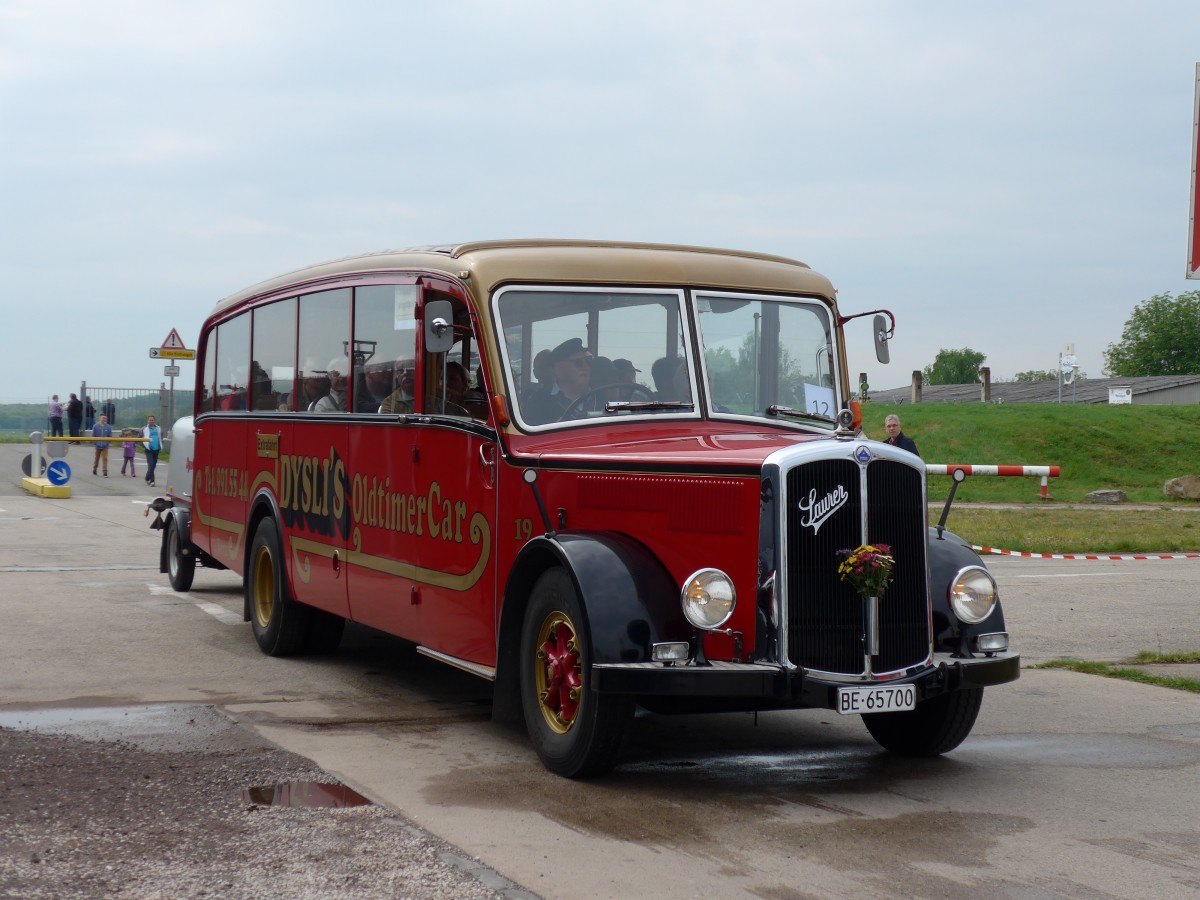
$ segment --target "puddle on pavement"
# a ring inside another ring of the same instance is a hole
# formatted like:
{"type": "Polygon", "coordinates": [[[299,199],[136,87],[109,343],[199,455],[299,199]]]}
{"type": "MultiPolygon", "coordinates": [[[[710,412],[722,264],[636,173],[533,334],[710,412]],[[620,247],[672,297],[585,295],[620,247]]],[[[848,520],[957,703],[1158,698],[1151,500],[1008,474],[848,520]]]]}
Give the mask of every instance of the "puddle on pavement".
{"type": "Polygon", "coordinates": [[[350,788],[342,784],[307,781],[290,781],[272,785],[243,789],[241,796],[244,802],[265,806],[301,808],[339,808],[371,805],[371,801],[350,788]]]}
{"type": "Polygon", "coordinates": [[[986,755],[1001,760],[1006,764],[1067,766],[1071,767],[1164,768],[1194,765],[1200,758],[1200,748],[1189,744],[1147,736],[1107,734],[1015,734],[972,737],[955,752],[954,757],[969,762],[986,755]]]}

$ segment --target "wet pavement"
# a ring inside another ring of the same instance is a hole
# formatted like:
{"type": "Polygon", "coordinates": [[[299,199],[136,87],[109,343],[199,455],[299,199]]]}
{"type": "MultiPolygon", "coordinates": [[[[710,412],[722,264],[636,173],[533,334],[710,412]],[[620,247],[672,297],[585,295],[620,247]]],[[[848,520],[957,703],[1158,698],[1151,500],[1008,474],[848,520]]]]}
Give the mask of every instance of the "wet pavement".
{"type": "MultiPolygon", "coordinates": [[[[324,659],[270,659],[259,654],[241,616],[240,582],[228,573],[198,571],[193,591],[172,592],[155,564],[157,544],[139,507],[151,493],[130,486],[128,495],[95,494],[58,502],[4,495],[0,509],[0,715],[40,730],[0,730],[0,834],[20,836],[0,850],[0,891],[19,896],[474,896],[530,890],[544,897],[938,897],[1195,897],[1200,890],[1200,826],[1192,786],[1200,782],[1200,696],[1059,670],[1027,669],[1018,683],[987,691],[979,723],[962,747],[940,759],[904,760],[881,753],[857,719],[821,711],[674,717],[639,715],[619,768],[606,779],[571,783],[541,769],[521,728],[490,721],[487,683],[422,657],[408,644],[352,627],[340,653],[324,659]],[[373,801],[369,807],[274,807],[246,801],[243,790],[297,782],[337,783],[373,801]],[[425,867],[455,857],[462,865],[425,867]]],[[[1119,661],[1141,650],[1196,650],[1198,566],[1190,561],[1095,564],[989,560],[1001,583],[1015,646],[1037,661],[1066,656],[1119,661]]]]}

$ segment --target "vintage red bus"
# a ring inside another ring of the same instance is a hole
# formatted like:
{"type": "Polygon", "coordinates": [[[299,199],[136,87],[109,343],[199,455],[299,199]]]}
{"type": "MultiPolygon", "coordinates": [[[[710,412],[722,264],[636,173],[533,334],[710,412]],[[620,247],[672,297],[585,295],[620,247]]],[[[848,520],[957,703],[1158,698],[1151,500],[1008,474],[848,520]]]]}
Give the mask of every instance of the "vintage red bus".
{"type": "MultiPolygon", "coordinates": [[[[927,526],[925,467],[916,455],[864,438],[857,422],[835,292],[828,280],[801,263],[775,256],[700,248],[595,242],[512,240],[377,253],[317,265],[253,286],[218,303],[199,334],[195,411],[173,426],[167,496],[154,502],[163,536],[160,565],[177,591],[190,588],[196,565],[231,569],[244,578],[244,614],[262,651],[273,656],[334,651],[348,619],[415,642],[420,652],[494,682],[494,716],[523,716],[533,744],[548,769],[574,778],[613,767],[637,704],[652,711],[818,708],[859,715],[880,745],[900,754],[935,755],[957,747],[973,726],[985,687],[1018,678],[993,578],[965,541],[927,526]],[[867,596],[838,574],[846,552],[867,544],[887,544],[892,576],[881,596],[867,596]]],[[[879,315],[875,341],[883,359],[891,324],[879,315]]]]}

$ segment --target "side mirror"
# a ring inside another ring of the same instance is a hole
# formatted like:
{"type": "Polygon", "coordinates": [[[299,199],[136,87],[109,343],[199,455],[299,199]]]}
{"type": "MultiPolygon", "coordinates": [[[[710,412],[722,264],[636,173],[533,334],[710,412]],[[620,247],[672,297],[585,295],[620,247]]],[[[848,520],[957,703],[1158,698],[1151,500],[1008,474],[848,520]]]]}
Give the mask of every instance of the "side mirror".
{"type": "Polygon", "coordinates": [[[426,353],[446,353],[452,348],[454,341],[453,310],[451,302],[447,300],[434,300],[424,304],[424,348],[426,353]]]}
{"type": "Polygon", "coordinates": [[[887,365],[890,361],[890,353],[887,344],[889,337],[888,320],[882,315],[875,315],[873,322],[874,340],[877,359],[879,363],[887,365]]]}

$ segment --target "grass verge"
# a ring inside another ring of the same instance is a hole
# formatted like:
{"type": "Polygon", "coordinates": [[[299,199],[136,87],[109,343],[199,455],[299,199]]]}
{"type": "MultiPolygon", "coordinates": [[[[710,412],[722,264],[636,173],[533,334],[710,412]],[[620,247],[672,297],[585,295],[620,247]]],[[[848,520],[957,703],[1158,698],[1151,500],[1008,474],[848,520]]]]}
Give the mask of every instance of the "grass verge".
{"type": "Polygon", "coordinates": [[[1056,668],[1147,684],[1200,694],[1200,678],[1168,676],[1151,673],[1129,666],[1138,665],[1184,663],[1200,663],[1200,653],[1183,653],[1161,654],[1143,651],[1127,664],[1114,664],[1074,660],[1057,660],[1033,665],[1029,668],[1056,668]]]}
{"type": "MultiPolygon", "coordinates": [[[[974,545],[1029,553],[1114,555],[1140,553],[1200,553],[1200,513],[1190,509],[1155,508],[1151,509],[1069,509],[1026,506],[1019,508],[952,508],[945,528],[974,545]]],[[[942,507],[931,504],[928,522],[936,526],[942,507]]]]}

